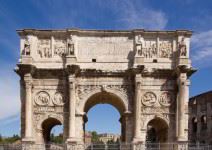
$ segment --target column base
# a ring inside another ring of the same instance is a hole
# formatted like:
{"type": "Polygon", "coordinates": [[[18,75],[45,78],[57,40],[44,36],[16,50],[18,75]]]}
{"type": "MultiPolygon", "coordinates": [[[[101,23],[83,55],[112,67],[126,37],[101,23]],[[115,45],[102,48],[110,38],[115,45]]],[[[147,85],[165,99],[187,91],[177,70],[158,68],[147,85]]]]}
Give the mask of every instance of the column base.
{"type": "Polygon", "coordinates": [[[133,139],[132,143],[135,144],[142,144],[146,142],[141,138],[133,138],[133,139]]]}
{"type": "Polygon", "coordinates": [[[73,64],[77,62],[77,60],[76,56],[72,55],[74,56],[70,55],[67,55],[69,56],[66,56],[66,63],[69,64],[73,64]]]}
{"type": "Polygon", "coordinates": [[[75,149],[80,150],[85,150],[84,145],[84,143],[78,140],[76,139],[78,138],[75,138],[71,137],[73,138],[68,138],[66,141],[66,150],[77,150],[75,149]]]}
{"type": "Polygon", "coordinates": [[[177,142],[188,142],[188,141],[187,137],[177,137],[177,142]]]}
{"type": "Polygon", "coordinates": [[[75,144],[79,142],[75,137],[69,137],[66,141],[67,144],[75,144]]]}
{"type": "Polygon", "coordinates": [[[34,144],[35,143],[35,139],[31,137],[24,137],[26,138],[22,138],[21,142],[24,144],[34,144]]]}

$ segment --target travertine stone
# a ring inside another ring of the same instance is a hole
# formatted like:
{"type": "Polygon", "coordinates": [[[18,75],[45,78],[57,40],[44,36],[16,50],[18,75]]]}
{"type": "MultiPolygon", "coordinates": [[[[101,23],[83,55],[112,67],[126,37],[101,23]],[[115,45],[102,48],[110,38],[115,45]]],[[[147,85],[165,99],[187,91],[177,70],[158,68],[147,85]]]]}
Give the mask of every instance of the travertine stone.
{"type": "Polygon", "coordinates": [[[150,127],[156,129],[159,138],[159,142],[174,142],[187,140],[187,132],[188,128],[184,125],[187,119],[187,107],[185,104],[188,99],[188,85],[189,77],[194,71],[191,67],[191,63],[189,57],[189,49],[191,32],[186,30],[164,31],[128,30],[80,30],[76,29],[56,30],[41,30],[28,29],[17,31],[20,36],[20,49],[21,57],[16,69],[21,78],[21,99],[22,105],[21,125],[22,139],[27,143],[34,142],[38,144],[48,142],[49,134],[52,127],[56,125],[64,125],[64,141],[71,150],[76,143],[84,144],[84,127],[87,120],[86,115],[90,108],[100,103],[105,103],[113,105],[119,112],[121,117],[120,121],[122,129],[122,142],[131,143],[145,143],[148,139],[150,127]]]}

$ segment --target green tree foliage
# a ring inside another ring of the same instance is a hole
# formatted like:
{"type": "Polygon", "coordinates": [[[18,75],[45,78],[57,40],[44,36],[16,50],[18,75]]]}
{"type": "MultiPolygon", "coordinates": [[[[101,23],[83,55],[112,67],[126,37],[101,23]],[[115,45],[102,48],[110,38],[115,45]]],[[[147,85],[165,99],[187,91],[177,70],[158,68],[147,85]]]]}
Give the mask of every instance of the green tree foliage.
{"type": "Polygon", "coordinates": [[[91,141],[93,142],[91,143],[95,143],[99,142],[99,137],[96,131],[92,131],[91,133],[92,137],[91,141]]]}
{"type": "Polygon", "coordinates": [[[3,139],[2,140],[2,135],[0,133],[0,143],[1,143],[3,139]]]}
{"type": "Polygon", "coordinates": [[[2,144],[13,143],[21,139],[19,135],[14,134],[12,137],[8,137],[4,138],[0,135],[0,143],[2,144]]]}
{"type": "Polygon", "coordinates": [[[52,133],[50,136],[50,142],[58,144],[62,144],[63,142],[63,134],[58,134],[60,135],[56,136],[52,133]]]}

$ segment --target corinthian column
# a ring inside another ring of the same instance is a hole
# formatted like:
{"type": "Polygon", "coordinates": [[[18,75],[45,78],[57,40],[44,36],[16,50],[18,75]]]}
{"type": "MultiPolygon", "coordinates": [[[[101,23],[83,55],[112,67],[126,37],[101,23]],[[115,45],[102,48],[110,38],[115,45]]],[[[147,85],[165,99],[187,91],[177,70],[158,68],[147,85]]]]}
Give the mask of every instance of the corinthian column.
{"type": "Polygon", "coordinates": [[[32,128],[33,128],[32,124],[33,120],[32,119],[33,111],[32,106],[33,108],[32,99],[32,78],[30,73],[26,73],[28,74],[25,74],[24,78],[25,86],[25,130],[24,139],[22,140],[26,141],[24,140],[28,141],[32,140],[33,135],[32,132],[32,128]]]}
{"type": "Polygon", "coordinates": [[[141,76],[137,75],[136,74],[135,85],[135,90],[134,105],[134,137],[133,141],[136,142],[137,142],[141,141],[141,137],[140,126],[141,124],[140,122],[141,118],[140,120],[141,104],[141,92],[140,88],[141,84],[140,86],[141,82],[141,76]]]}
{"type": "Polygon", "coordinates": [[[71,142],[75,140],[75,107],[76,103],[75,94],[75,83],[74,79],[75,80],[74,76],[70,75],[69,78],[69,136],[68,141],[71,142]]]}
{"type": "Polygon", "coordinates": [[[185,73],[180,73],[178,77],[178,88],[177,105],[177,137],[178,141],[187,141],[187,135],[185,133],[185,129],[187,129],[186,113],[187,105],[189,98],[189,80],[187,80],[187,74],[185,73]]]}

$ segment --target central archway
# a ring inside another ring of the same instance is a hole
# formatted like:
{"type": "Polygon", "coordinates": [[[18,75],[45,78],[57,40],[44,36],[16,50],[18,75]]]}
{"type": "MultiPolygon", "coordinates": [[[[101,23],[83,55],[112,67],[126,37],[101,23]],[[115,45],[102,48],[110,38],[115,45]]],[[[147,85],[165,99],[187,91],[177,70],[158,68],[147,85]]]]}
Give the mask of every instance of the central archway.
{"type": "MultiPolygon", "coordinates": [[[[87,115],[88,111],[93,107],[94,107],[99,104],[108,104],[112,105],[115,109],[117,109],[120,115],[120,117],[119,121],[121,124],[121,141],[124,142],[126,141],[126,116],[128,111],[128,107],[127,107],[125,102],[116,94],[110,92],[102,91],[97,93],[96,93],[92,95],[88,98],[84,104],[83,110],[84,112],[85,113],[83,126],[84,132],[85,134],[85,125],[88,120],[87,115]]],[[[85,141],[85,136],[84,139],[85,141]]]]}

